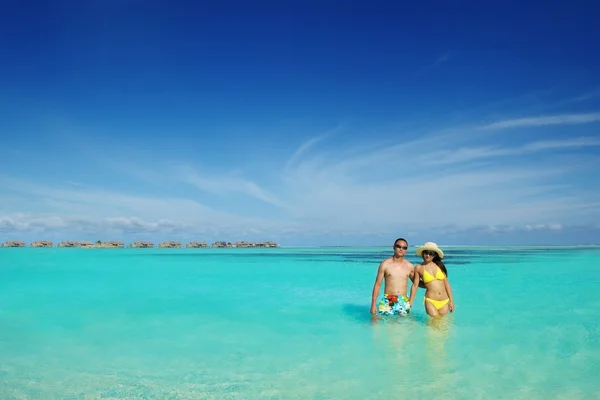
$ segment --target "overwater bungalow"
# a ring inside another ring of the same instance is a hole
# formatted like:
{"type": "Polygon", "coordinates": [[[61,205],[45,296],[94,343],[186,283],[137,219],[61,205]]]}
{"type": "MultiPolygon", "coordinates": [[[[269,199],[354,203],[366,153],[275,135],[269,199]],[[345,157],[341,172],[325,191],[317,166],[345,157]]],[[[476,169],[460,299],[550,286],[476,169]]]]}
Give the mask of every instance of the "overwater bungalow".
{"type": "Polygon", "coordinates": [[[233,247],[244,248],[271,248],[278,247],[278,244],[274,242],[269,241],[265,242],[256,242],[238,241],[233,244],[233,247]]]}
{"type": "Polygon", "coordinates": [[[63,241],[58,244],[57,247],[80,247],[80,243],[76,241],[63,241]]]}
{"type": "Polygon", "coordinates": [[[130,244],[130,248],[152,248],[154,247],[154,243],[153,242],[143,241],[137,241],[135,242],[130,244]]]}
{"type": "Polygon", "coordinates": [[[2,242],[2,247],[26,247],[26,243],[23,241],[7,241],[3,243],[2,242]]]}
{"type": "Polygon", "coordinates": [[[30,243],[30,247],[40,248],[41,247],[53,247],[53,242],[51,241],[37,241],[30,243]]]}
{"type": "Polygon", "coordinates": [[[274,248],[280,246],[276,243],[271,241],[263,242],[256,242],[238,241],[233,243],[229,242],[220,241],[216,241],[210,246],[217,248],[274,248]]]}
{"type": "Polygon", "coordinates": [[[211,246],[211,247],[216,248],[229,248],[234,247],[232,243],[231,242],[219,241],[215,241],[211,246]]]}
{"type": "Polygon", "coordinates": [[[181,248],[181,243],[179,242],[170,241],[167,241],[160,243],[158,247],[161,248],[181,248]]]}
{"type": "Polygon", "coordinates": [[[208,247],[207,243],[203,242],[191,242],[185,245],[186,248],[204,248],[208,247]]]}
{"type": "Polygon", "coordinates": [[[82,242],[80,247],[102,249],[121,248],[125,247],[123,242],[115,241],[109,241],[103,242],[99,240],[94,243],[88,242],[82,242]]]}
{"type": "Polygon", "coordinates": [[[124,242],[116,241],[107,241],[102,243],[101,243],[100,247],[105,248],[124,248],[124,242]]]}

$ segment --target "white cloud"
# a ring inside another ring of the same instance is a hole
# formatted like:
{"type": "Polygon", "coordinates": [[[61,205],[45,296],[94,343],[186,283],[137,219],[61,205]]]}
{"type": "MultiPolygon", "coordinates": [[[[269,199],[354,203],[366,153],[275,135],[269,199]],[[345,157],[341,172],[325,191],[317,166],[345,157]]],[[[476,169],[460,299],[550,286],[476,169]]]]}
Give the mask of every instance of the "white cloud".
{"type": "MultiPolygon", "coordinates": [[[[600,140],[594,137],[583,137],[527,142],[524,136],[519,145],[502,145],[471,136],[473,131],[447,130],[443,132],[399,141],[390,146],[352,144],[327,150],[318,144],[332,132],[310,139],[299,146],[277,171],[268,174],[269,180],[250,179],[226,170],[212,175],[203,165],[184,165],[166,166],[158,162],[152,167],[138,166],[133,177],[155,186],[152,195],[134,194],[81,184],[42,184],[0,175],[1,196],[0,211],[0,231],[70,232],[120,234],[202,234],[217,239],[223,234],[230,238],[316,235],[346,237],[389,232],[464,232],[559,231],[569,224],[600,221],[600,194],[572,180],[573,175],[600,173],[598,162],[586,164],[579,156],[566,160],[558,158],[578,149],[600,146],[600,140]],[[249,197],[272,207],[253,217],[238,212],[249,197]],[[161,195],[167,186],[182,195],[174,196],[161,195]],[[218,199],[209,203],[207,193],[218,199]]],[[[600,120],[600,114],[573,114],[497,122],[488,126],[492,138],[504,128],[561,124],[576,124],[600,120]]]]}
{"type": "Polygon", "coordinates": [[[443,133],[438,135],[425,136],[393,146],[359,151],[353,150],[350,158],[348,149],[306,154],[294,169],[287,170],[283,178],[289,195],[298,205],[296,218],[314,224],[323,224],[349,230],[356,226],[377,227],[382,230],[397,227],[434,230],[443,225],[475,226],[484,221],[489,224],[502,225],[546,224],[554,220],[558,214],[563,221],[574,219],[581,222],[600,211],[598,194],[585,192],[567,178],[590,167],[574,156],[568,163],[557,162],[556,153],[564,155],[566,150],[600,145],[599,139],[582,137],[568,139],[530,142],[514,147],[491,145],[476,147],[461,147],[470,140],[467,134],[443,133]],[[553,157],[537,157],[550,151],[554,151],[553,157]]]}
{"type": "Polygon", "coordinates": [[[491,123],[482,127],[484,129],[503,129],[525,127],[534,127],[554,125],[577,124],[582,124],[600,121],[600,113],[587,113],[583,114],[569,114],[550,116],[531,117],[507,120],[491,123]]]}
{"type": "Polygon", "coordinates": [[[421,69],[417,71],[417,75],[420,75],[445,63],[451,58],[450,54],[446,53],[442,54],[440,54],[435,60],[435,61],[430,64],[427,65],[421,69]]]}
{"type": "Polygon", "coordinates": [[[599,88],[592,90],[575,97],[562,101],[561,104],[566,104],[582,102],[600,96],[600,88],[599,88]]]}
{"type": "Polygon", "coordinates": [[[394,226],[421,227],[432,229],[437,225],[453,223],[464,225],[471,225],[486,221],[493,223],[516,223],[529,220],[542,221],[549,217],[554,218],[554,213],[574,204],[565,199],[539,196],[538,185],[561,172],[559,168],[532,171],[516,168],[505,168],[478,172],[438,173],[434,171],[413,176],[397,177],[385,181],[377,180],[377,176],[370,176],[372,182],[349,182],[351,178],[341,181],[327,179],[326,170],[322,169],[319,181],[311,181],[306,177],[297,177],[297,181],[302,183],[293,194],[297,202],[303,205],[299,219],[321,221],[346,229],[361,223],[389,228],[394,226]]]}
{"type": "Polygon", "coordinates": [[[274,234],[281,236],[286,232],[279,232],[267,222],[254,221],[243,219],[234,223],[220,222],[187,221],[163,219],[153,220],[147,220],[136,217],[110,217],[106,218],[61,216],[30,213],[17,213],[0,216],[0,232],[7,241],[14,237],[20,238],[24,235],[31,237],[32,233],[37,240],[96,240],[101,237],[105,240],[113,240],[126,239],[130,241],[137,240],[179,238],[183,240],[241,240],[247,238],[254,240],[265,240],[272,239],[274,234]]]}
{"type": "MultiPolygon", "coordinates": [[[[249,218],[225,211],[216,210],[188,198],[131,195],[125,193],[95,188],[75,187],[62,188],[6,177],[0,177],[0,182],[15,195],[21,195],[20,210],[14,210],[16,206],[12,205],[13,210],[0,208],[0,212],[4,211],[5,215],[12,212],[17,218],[35,214],[44,216],[48,214],[65,216],[72,220],[77,218],[88,221],[99,221],[105,219],[109,224],[134,225],[142,220],[156,221],[167,220],[177,223],[184,221],[188,224],[199,222],[206,224],[249,224],[260,223],[259,219],[249,218]],[[17,211],[25,211],[18,213],[14,214],[17,211]]],[[[44,220],[46,225],[50,223],[59,224],[59,219],[44,220]]],[[[36,220],[28,219],[29,225],[36,220]]]]}
{"type": "Polygon", "coordinates": [[[4,216],[0,217],[0,230],[8,231],[19,230],[23,230],[28,228],[29,224],[20,220],[20,218],[12,218],[4,216]]]}
{"type": "Polygon", "coordinates": [[[289,169],[295,166],[298,161],[302,158],[302,156],[315,146],[318,143],[329,137],[334,134],[340,131],[341,126],[339,126],[321,135],[313,137],[307,140],[300,145],[293,154],[286,162],[284,168],[289,169]]]}
{"type": "Polygon", "coordinates": [[[503,157],[524,155],[548,150],[575,149],[600,146],[600,139],[584,137],[559,140],[552,140],[532,142],[518,147],[500,147],[496,146],[474,147],[464,147],[447,150],[442,150],[421,156],[421,160],[427,158],[431,164],[455,164],[468,162],[481,159],[487,159],[503,157]]]}
{"type": "Polygon", "coordinates": [[[531,152],[543,150],[560,149],[574,148],[593,147],[600,146],[600,139],[596,138],[581,137],[575,138],[563,140],[553,140],[534,142],[522,147],[524,151],[531,152]]]}
{"type": "Polygon", "coordinates": [[[278,207],[285,208],[289,206],[275,196],[259,186],[254,182],[249,180],[233,176],[227,173],[213,174],[201,173],[193,167],[187,166],[180,166],[175,169],[174,178],[193,186],[199,190],[222,195],[226,193],[240,193],[278,207]]]}
{"type": "Polygon", "coordinates": [[[561,224],[551,223],[549,224],[545,224],[529,225],[525,225],[525,229],[530,231],[541,230],[552,230],[554,231],[563,229],[563,226],[561,224]]]}
{"type": "MultiPolygon", "coordinates": [[[[532,232],[545,233],[554,233],[568,230],[571,231],[578,227],[570,226],[567,227],[562,224],[554,223],[548,223],[546,224],[538,224],[532,225],[524,224],[503,224],[481,225],[475,225],[467,227],[462,227],[454,225],[443,226],[440,231],[445,235],[483,235],[487,236],[500,235],[504,235],[508,234],[515,235],[532,232]]],[[[588,226],[587,229],[589,230],[598,229],[593,227],[588,226]]]]}
{"type": "Polygon", "coordinates": [[[143,231],[176,230],[189,228],[189,225],[181,221],[174,221],[162,219],[154,222],[147,222],[135,217],[117,217],[115,218],[106,218],[100,221],[100,225],[113,229],[119,229],[125,231],[132,231],[134,232],[143,231]]]}

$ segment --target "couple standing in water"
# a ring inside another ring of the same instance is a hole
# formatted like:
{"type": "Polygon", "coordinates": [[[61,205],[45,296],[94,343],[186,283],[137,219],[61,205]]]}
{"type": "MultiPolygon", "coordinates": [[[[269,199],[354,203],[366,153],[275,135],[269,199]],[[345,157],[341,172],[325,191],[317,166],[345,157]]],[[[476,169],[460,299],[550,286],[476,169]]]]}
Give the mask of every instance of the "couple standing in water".
{"type": "Polygon", "coordinates": [[[427,314],[432,317],[440,317],[454,311],[454,305],[451,287],[448,281],[446,268],[442,261],[444,255],[442,250],[433,242],[428,242],[417,249],[416,253],[423,258],[423,262],[415,266],[409,261],[404,258],[408,249],[408,244],[405,239],[400,238],[395,241],[393,248],[394,252],[393,256],[383,261],[379,266],[372,293],[371,310],[372,315],[407,315],[413,306],[418,287],[426,288],[424,303],[427,314]],[[378,301],[381,285],[384,281],[384,296],[378,301]],[[408,294],[408,280],[413,280],[409,298],[408,294]]]}

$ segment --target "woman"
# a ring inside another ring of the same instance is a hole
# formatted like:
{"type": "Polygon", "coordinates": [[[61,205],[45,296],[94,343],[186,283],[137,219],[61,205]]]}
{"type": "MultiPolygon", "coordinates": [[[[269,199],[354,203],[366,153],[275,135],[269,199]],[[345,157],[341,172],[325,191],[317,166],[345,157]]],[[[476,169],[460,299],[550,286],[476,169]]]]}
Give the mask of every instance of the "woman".
{"type": "Polygon", "coordinates": [[[446,268],[442,261],[444,255],[442,250],[438,248],[437,244],[432,242],[428,242],[417,249],[416,253],[423,258],[423,262],[415,267],[414,271],[413,282],[409,302],[412,307],[419,285],[419,281],[421,277],[426,291],[424,301],[427,314],[433,317],[439,317],[454,311],[454,305],[451,287],[448,281],[446,268]]]}

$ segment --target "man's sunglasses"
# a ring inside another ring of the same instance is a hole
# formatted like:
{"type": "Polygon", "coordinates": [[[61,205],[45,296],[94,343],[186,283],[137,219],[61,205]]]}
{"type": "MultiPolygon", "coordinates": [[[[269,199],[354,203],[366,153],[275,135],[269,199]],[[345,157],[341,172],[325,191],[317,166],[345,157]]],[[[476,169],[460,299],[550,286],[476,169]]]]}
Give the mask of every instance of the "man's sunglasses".
{"type": "Polygon", "coordinates": [[[408,248],[407,246],[395,245],[394,244],[394,248],[402,249],[403,250],[407,250],[408,248]]]}

